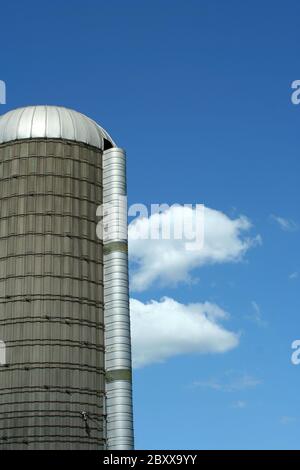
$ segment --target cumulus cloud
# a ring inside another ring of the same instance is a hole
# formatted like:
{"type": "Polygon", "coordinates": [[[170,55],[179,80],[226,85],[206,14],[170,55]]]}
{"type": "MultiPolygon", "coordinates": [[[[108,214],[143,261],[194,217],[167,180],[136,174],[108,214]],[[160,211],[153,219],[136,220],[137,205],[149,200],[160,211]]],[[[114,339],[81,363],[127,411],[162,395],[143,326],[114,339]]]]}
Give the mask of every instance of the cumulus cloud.
{"type": "Polygon", "coordinates": [[[171,298],[165,297],[159,301],[151,300],[147,304],[132,298],[130,302],[132,337],[133,359],[133,367],[141,367],[151,363],[163,362],[169,358],[183,354],[198,353],[224,353],[236,347],[239,342],[239,336],[223,327],[220,322],[228,317],[227,313],[215,304],[207,302],[203,303],[185,304],[180,303],[171,298]]]}
{"type": "Polygon", "coordinates": [[[299,230],[297,229],[299,228],[297,223],[291,219],[287,219],[279,216],[273,215],[271,215],[270,218],[279,225],[280,228],[284,231],[291,232],[299,230]]]}
{"type": "Polygon", "coordinates": [[[233,220],[222,212],[205,207],[203,221],[203,245],[197,250],[187,250],[189,240],[183,237],[179,239],[174,234],[173,227],[179,227],[187,220],[191,221],[192,227],[197,228],[196,209],[191,207],[173,206],[163,212],[154,214],[148,218],[142,217],[134,220],[129,226],[129,253],[131,264],[131,289],[137,291],[143,291],[156,282],[162,285],[175,285],[180,281],[188,282],[192,281],[191,274],[193,269],[209,264],[231,262],[239,262],[250,248],[262,242],[259,236],[251,237],[247,235],[252,226],[249,220],[243,215],[233,220]],[[169,239],[152,239],[148,236],[154,227],[160,227],[159,231],[160,235],[166,225],[171,227],[169,239]]]}

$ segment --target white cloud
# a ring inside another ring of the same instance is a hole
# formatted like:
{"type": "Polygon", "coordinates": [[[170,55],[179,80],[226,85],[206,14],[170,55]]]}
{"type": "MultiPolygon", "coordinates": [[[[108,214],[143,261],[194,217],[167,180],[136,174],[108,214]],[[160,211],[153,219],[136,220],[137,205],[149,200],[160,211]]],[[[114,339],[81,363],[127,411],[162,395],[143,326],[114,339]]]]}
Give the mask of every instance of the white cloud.
{"type": "Polygon", "coordinates": [[[246,318],[257,324],[258,326],[263,327],[267,326],[267,323],[263,318],[260,306],[254,301],[252,301],[251,304],[252,308],[252,312],[251,314],[246,316],[246,318]]]}
{"type": "Polygon", "coordinates": [[[298,230],[298,228],[299,228],[297,223],[291,219],[287,219],[279,216],[274,215],[270,215],[271,219],[276,222],[283,231],[292,232],[298,230]]]}
{"type": "Polygon", "coordinates": [[[238,400],[234,402],[233,401],[232,407],[238,409],[242,409],[246,407],[247,405],[248,404],[244,401],[242,400],[238,400]]]}
{"type": "Polygon", "coordinates": [[[284,425],[287,425],[295,422],[296,420],[296,418],[292,416],[282,416],[280,419],[280,423],[284,425]]]}
{"type": "Polygon", "coordinates": [[[228,314],[218,306],[209,302],[190,304],[185,305],[165,296],[161,301],[150,300],[147,304],[132,298],[130,304],[131,313],[133,360],[134,367],[141,367],[151,363],[163,362],[171,357],[191,353],[223,353],[230,350],[238,345],[239,339],[237,333],[226,330],[219,322],[227,318],[228,314]]]}
{"type": "Polygon", "coordinates": [[[245,235],[252,227],[250,222],[244,215],[233,220],[223,213],[209,208],[204,207],[204,243],[202,248],[196,251],[190,251],[186,249],[187,239],[180,240],[173,238],[166,240],[137,239],[138,235],[148,233],[153,225],[163,226],[168,221],[172,227],[179,226],[181,221],[190,218],[195,226],[196,212],[195,208],[179,206],[173,206],[162,213],[153,215],[148,218],[135,219],[129,226],[129,252],[131,264],[131,289],[137,291],[143,291],[157,281],[162,285],[175,285],[180,281],[191,282],[191,270],[209,264],[241,261],[246,252],[253,246],[262,242],[260,236],[250,237],[245,235]]]}
{"type": "Polygon", "coordinates": [[[295,271],[297,272],[294,272],[289,275],[289,279],[292,280],[294,280],[298,278],[299,276],[299,272],[295,271]]]}
{"type": "Polygon", "coordinates": [[[254,388],[260,384],[262,381],[253,376],[246,374],[240,374],[230,371],[225,373],[223,377],[219,378],[213,378],[203,381],[195,381],[192,386],[196,387],[209,388],[217,391],[228,392],[233,392],[242,390],[250,388],[254,388]]]}

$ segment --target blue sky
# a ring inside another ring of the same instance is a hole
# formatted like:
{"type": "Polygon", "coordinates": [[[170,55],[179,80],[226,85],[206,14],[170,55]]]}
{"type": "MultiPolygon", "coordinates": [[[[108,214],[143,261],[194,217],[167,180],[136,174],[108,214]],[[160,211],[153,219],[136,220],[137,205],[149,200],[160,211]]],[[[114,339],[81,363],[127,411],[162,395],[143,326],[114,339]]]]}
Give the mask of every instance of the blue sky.
{"type": "Polygon", "coordinates": [[[1,7],[1,54],[0,77],[7,85],[7,105],[0,105],[0,113],[28,104],[59,104],[79,110],[98,121],[128,153],[128,189],[130,202],[155,203],[202,203],[233,221],[244,215],[253,225],[239,235],[238,239],[260,240],[233,261],[201,263],[189,271],[191,282],[161,283],[156,279],[143,290],[131,294],[143,306],[166,297],[183,306],[208,302],[229,313],[229,319],[218,322],[226,330],[238,335],[238,344],[223,353],[175,352],[162,363],[153,362],[137,369],[134,376],[136,448],[163,449],[299,448],[298,429],[300,421],[299,399],[298,395],[300,368],[291,364],[291,342],[300,337],[299,310],[300,257],[299,252],[299,141],[300,107],[291,103],[291,82],[300,78],[298,54],[300,4],[296,1],[285,2],[192,0],[157,0],[63,1],[41,2],[30,0],[5,2],[1,7]]]}

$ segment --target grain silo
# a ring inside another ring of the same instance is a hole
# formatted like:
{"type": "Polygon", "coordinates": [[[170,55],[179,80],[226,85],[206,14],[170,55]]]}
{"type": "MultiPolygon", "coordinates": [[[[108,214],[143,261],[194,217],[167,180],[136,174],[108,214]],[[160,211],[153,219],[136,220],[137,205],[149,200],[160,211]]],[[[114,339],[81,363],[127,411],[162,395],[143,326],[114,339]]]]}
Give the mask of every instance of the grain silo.
{"type": "Polygon", "coordinates": [[[129,320],[127,240],[116,228],[120,217],[118,209],[111,211],[112,236],[104,243],[96,236],[97,208],[103,201],[115,207],[120,196],[126,196],[125,153],[97,123],[80,113],[66,108],[53,106],[31,106],[10,111],[0,117],[0,195],[1,207],[0,247],[0,449],[133,449],[130,324],[129,320]]]}

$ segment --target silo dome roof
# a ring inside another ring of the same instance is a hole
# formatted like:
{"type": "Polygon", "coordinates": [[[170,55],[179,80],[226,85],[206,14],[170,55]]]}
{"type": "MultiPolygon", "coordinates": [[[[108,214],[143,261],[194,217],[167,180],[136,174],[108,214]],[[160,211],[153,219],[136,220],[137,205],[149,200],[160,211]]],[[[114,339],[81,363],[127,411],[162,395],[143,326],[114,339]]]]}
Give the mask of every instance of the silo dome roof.
{"type": "Polygon", "coordinates": [[[109,142],[114,148],[116,145],[107,132],[94,121],[83,114],[73,110],[63,107],[55,106],[29,106],[10,111],[5,114],[0,116],[0,144],[11,141],[36,138],[47,138],[64,139],[88,144],[101,149],[105,149],[105,140],[109,142]]]}

